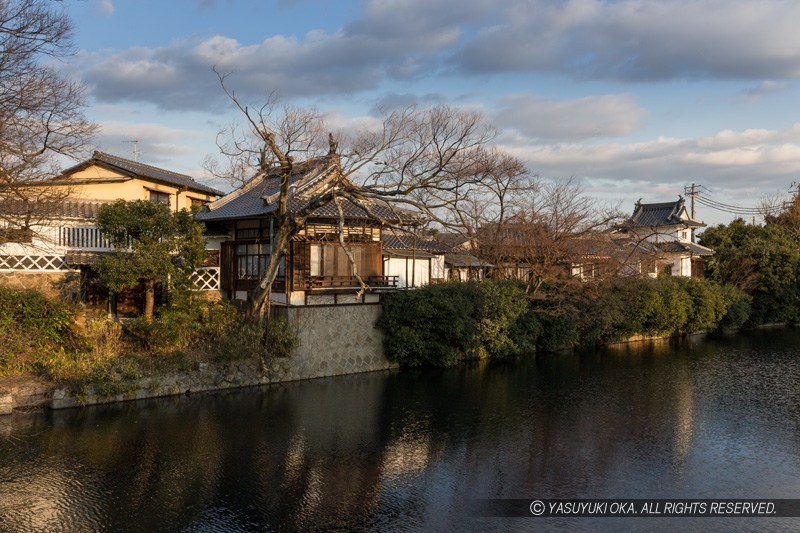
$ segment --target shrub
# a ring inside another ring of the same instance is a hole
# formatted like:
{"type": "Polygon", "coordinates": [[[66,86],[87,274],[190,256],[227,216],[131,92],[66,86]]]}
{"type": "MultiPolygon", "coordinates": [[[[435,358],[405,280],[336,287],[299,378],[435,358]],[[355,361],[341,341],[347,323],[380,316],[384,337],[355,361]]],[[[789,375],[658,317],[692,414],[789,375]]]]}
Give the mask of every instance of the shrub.
{"type": "Polygon", "coordinates": [[[437,366],[450,366],[462,360],[478,356],[498,358],[508,357],[533,351],[541,327],[535,314],[529,311],[529,302],[523,285],[512,281],[487,280],[483,282],[447,283],[431,285],[419,289],[388,294],[384,299],[383,312],[376,325],[385,332],[385,351],[391,360],[410,366],[432,365],[437,366]]]}
{"type": "Polygon", "coordinates": [[[264,336],[264,345],[267,356],[282,358],[289,357],[299,344],[299,337],[286,318],[280,317],[274,317],[268,322],[264,336]]]}
{"type": "Polygon", "coordinates": [[[477,322],[482,301],[482,294],[478,284],[472,283],[447,283],[431,285],[418,289],[387,294],[383,303],[383,313],[375,325],[385,332],[385,350],[388,357],[392,360],[408,366],[432,365],[437,366],[450,366],[475,353],[480,346],[477,322]]]}
{"type": "Polygon", "coordinates": [[[726,311],[718,325],[718,329],[728,330],[739,329],[747,322],[750,316],[752,297],[730,285],[721,286],[722,297],[726,307],[726,311]]]}
{"type": "Polygon", "coordinates": [[[82,337],[74,330],[75,307],[57,300],[49,300],[42,294],[33,290],[16,290],[0,286],[0,337],[3,343],[0,352],[0,375],[40,370],[47,357],[68,352],[73,352],[82,346],[82,337]]]}
{"type": "Polygon", "coordinates": [[[541,310],[537,316],[542,326],[542,332],[537,345],[541,350],[551,352],[574,348],[579,343],[580,337],[578,331],[577,322],[574,317],[569,314],[561,312],[549,313],[541,310]]]}
{"type": "MultiPolygon", "coordinates": [[[[481,293],[480,306],[476,309],[478,313],[478,321],[477,326],[478,340],[483,356],[506,357],[518,354],[522,351],[518,343],[527,343],[523,331],[526,325],[521,324],[519,328],[515,328],[515,337],[510,334],[520,316],[528,310],[529,305],[523,286],[517,283],[509,281],[486,280],[479,285],[481,293]]],[[[529,322],[527,326],[532,334],[535,330],[535,326],[529,322]]]]}
{"type": "Polygon", "coordinates": [[[137,317],[125,323],[124,330],[130,339],[142,350],[152,353],[170,353],[191,348],[204,349],[233,333],[241,320],[239,313],[233,304],[226,301],[211,301],[200,299],[185,299],[172,306],[160,309],[157,315],[151,322],[145,317],[137,317]]]}
{"type": "Polygon", "coordinates": [[[87,347],[95,357],[107,358],[117,354],[122,350],[122,343],[121,341],[122,329],[119,323],[115,322],[106,312],[100,311],[91,311],[86,313],[84,329],[84,336],[86,340],[87,347]]]}
{"type": "Polygon", "coordinates": [[[512,349],[507,351],[502,351],[495,355],[500,358],[507,357],[513,355],[533,354],[536,350],[537,342],[543,331],[543,327],[536,314],[533,310],[529,309],[522,313],[512,325],[509,330],[509,337],[512,342],[512,349]]]}
{"type": "Polygon", "coordinates": [[[390,359],[409,366],[431,365],[448,366],[477,354],[497,358],[532,352],[535,348],[544,351],[557,351],[579,346],[592,346],[620,341],[635,335],[669,335],[694,331],[738,327],[747,319],[750,298],[735,288],[703,280],[673,277],[657,278],[616,278],[608,282],[585,283],[551,283],[542,288],[537,299],[529,300],[522,286],[514,282],[489,280],[479,283],[447,283],[387,295],[384,301],[383,313],[377,324],[385,333],[385,350],[390,359]]]}

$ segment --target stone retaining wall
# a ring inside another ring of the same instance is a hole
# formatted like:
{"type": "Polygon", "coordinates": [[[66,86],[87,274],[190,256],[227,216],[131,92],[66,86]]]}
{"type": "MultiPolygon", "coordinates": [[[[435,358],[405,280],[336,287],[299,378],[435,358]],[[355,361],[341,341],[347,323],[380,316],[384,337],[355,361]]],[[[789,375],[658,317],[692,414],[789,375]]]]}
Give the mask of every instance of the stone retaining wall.
{"type": "Polygon", "coordinates": [[[373,326],[381,312],[381,304],[361,304],[359,305],[307,307],[295,307],[280,310],[288,317],[290,325],[296,330],[300,340],[299,346],[291,358],[291,364],[286,369],[282,380],[293,380],[340,375],[396,368],[398,365],[389,361],[383,354],[383,333],[373,326]]]}
{"type": "Polygon", "coordinates": [[[36,408],[48,404],[52,393],[53,386],[51,383],[32,376],[23,376],[21,377],[5,378],[0,380],[0,415],[12,413],[12,409],[19,409],[36,408]]]}
{"type": "Polygon", "coordinates": [[[260,361],[249,359],[214,365],[202,363],[190,371],[143,378],[134,383],[130,383],[127,392],[109,396],[103,394],[96,389],[91,389],[77,396],[62,388],[53,390],[47,406],[53,409],[71,408],[80,405],[89,405],[185,394],[267,384],[276,381],[277,373],[268,369],[263,369],[260,361]]]}

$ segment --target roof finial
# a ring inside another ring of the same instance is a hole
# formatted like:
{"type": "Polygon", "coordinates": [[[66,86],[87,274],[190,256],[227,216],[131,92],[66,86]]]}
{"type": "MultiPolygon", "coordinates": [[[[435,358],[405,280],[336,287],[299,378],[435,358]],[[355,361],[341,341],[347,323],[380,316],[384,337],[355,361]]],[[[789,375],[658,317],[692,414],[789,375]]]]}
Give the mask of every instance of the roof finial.
{"type": "Polygon", "coordinates": [[[328,155],[331,156],[336,154],[338,150],[338,143],[334,139],[333,133],[329,133],[329,151],[328,155]]]}

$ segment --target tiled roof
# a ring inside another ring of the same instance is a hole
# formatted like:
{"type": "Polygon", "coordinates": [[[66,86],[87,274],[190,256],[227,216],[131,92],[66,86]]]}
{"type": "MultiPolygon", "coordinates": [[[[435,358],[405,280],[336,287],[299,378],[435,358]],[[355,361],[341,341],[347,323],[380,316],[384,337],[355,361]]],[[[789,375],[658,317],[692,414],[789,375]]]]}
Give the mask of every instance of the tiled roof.
{"type": "Polygon", "coordinates": [[[459,233],[442,233],[440,232],[434,236],[435,240],[443,244],[449,248],[449,249],[453,249],[464,245],[468,245],[470,241],[469,238],[459,233]]]}
{"type": "Polygon", "coordinates": [[[382,238],[382,242],[384,250],[420,250],[437,254],[443,254],[449,251],[449,248],[441,243],[428,239],[416,238],[412,235],[396,235],[390,232],[386,232],[382,238]]]}
{"type": "Polygon", "coordinates": [[[675,253],[690,252],[698,255],[705,256],[714,254],[713,250],[695,243],[676,241],[670,241],[668,242],[655,243],[655,245],[659,251],[667,253],[675,253]]]}
{"type": "Polygon", "coordinates": [[[471,268],[490,267],[495,266],[487,262],[483,262],[473,255],[469,254],[445,254],[445,263],[453,267],[467,267],[471,268]]]}
{"type": "Polygon", "coordinates": [[[685,219],[680,216],[686,211],[683,198],[681,196],[677,201],[671,202],[645,204],[640,202],[637,202],[632,216],[621,225],[624,227],[647,227],[670,226],[680,224],[686,224],[687,226],[702,227],[706,225],[701,221],[692,219],[687,215],[685,219]]]}
{"type": "MultiPolygon", "coordinates": [[[[277,210],[281,184],[280,169],[275,169],[257,175],[241,188],[207,205],[198,213],[197,218],[204,221],[216,221],[263,217],[273,214],[277,210]]],[[[318,194],[327,190],[335,185],[337,166],[327,164],[327,158],[320,158],[295,165],[290,186],[287,208],[290,213],[298,212],[307,206],[318,194]]],[[[393,206],[388,203],[368,198],[363,205],[358,205],[348,200],[342,202],[342,210],[346,218],[366,219],[377,218],[383,221],[409,223],[419,221],[422,214],[393,206]]],[[[336,204],[332,202],[317,209],[312,213],[312,217],[331,218],[338,218],[339,214],[336,204]]]]}
{"type": "Polygon", "coordinates": [[[71,252],[66,254],[65,259],[65,263],[72,266],[87,265],[93,265],[99,262],[105,253],[101,252],[71,252]]]}
{"type": "Polygon", "coordinates": [[[223,192],[197,182],[190,176],[174,172],[161,168],[141,163],[98,151],[96,151],[90,159],[63,171],[61,176],[67,176],[96,164],[127,175],[165,184],[185,188],[192,191],[217,196],[223,196],[223,192]]]}
{"type": "Polygon", "coordinates": [[[54,201],[24,202],[20,200],[7,199],[5,200],[0,200],[0,211],[3,215],[22,216],[30,214],[33,218],[83,219],[90,220],[95,219],[100,207],[109,202],[54,201]]]}

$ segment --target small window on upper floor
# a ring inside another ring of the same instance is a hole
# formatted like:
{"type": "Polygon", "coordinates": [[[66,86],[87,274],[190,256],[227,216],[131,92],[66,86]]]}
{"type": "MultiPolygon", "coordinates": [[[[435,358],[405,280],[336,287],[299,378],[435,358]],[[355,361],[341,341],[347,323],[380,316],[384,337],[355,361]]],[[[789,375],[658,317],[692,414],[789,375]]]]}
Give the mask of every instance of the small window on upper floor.
{"type": "Polygon", "coordinates": [[[158,191],[154,191],[150,190],[149,193],[149,201],[156,203],[161,203],[166,205],[170,205],[170,194],[158,191]]]}
{"type": "Polygon", "coordinates": [[[201,207],[209,202],[205,200],[194,198],[189,198],[190,202],[190,207],[201,207]]]}

